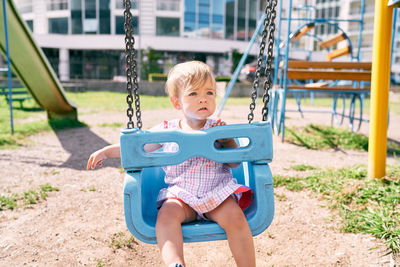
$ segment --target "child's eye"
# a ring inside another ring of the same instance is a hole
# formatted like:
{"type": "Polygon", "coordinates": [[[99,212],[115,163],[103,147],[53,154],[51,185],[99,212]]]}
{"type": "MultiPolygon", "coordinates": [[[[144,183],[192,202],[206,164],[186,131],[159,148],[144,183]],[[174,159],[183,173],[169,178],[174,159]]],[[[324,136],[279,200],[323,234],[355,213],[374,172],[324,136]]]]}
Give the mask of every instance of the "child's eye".
{"type": "Polygon", "coordinates": [[[187,95],[191,96],[195,96],[196,94],[196,92],[191,92],[187,95]]]}
{"type": "Polygon", "coordinates": [[[214,92],[210,91],[208,91],[207,94],[210,95],[214,95],[214,92]]]}

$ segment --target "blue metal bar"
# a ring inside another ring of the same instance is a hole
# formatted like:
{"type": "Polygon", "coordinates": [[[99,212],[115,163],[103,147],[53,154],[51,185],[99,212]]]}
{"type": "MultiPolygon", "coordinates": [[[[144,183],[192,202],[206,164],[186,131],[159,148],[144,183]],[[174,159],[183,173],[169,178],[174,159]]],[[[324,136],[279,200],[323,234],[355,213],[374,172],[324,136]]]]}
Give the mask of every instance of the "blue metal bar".
{"type": "Polygon", "coordinates": [[[256,29],[254,32],[245,52],[241,58],[227,87],[225,93],[224,97],[220,102],[218,105],[217,110],[217,116],[221,116],[220,115],[233,88],[237,80],[241,70],[256,39],[261,29],[264,25],[264,21],[266,17],[266,13],[263,13],[258,24],[256,29]]]}
{"type": "MultiPolygon", "coordinates": [[[[357,58],[356,56],[357,61],[361,61],[361,55],[360,51],[362,43],[362,34],[364,21],[365,5],[365,0],[362,0],[361,4],[361,8],[360,13],[361,11],[361,16],[359,26],[358,40],[357,45],[357,58]]],[[[351,53],[351,57],[353,58],[353,56],[351,53]]]]}
{"type": "Polygon", "coordinates": [[[288,14],[289,19],[288,22],[287,31],[286,42],[285,51],[284,68],[283,87],[283,93],[282,102],[281,104],[282,108],[279,121],[278,122],[279,126],[278,124],[277,130],[278,128],[278,135],[281,130],[281,139],[283,142],[284,138],[284,128],[285,118],[286,100],[286,96],[287,90],[286,92],[287,86],[287,73],[289,54],[289,46],[290,38],[289,38],[291,30],[291,26],[292,6],[292,0],[289,1],[288,14]]]}
{"type": "MultiPolygon", "coordinates": [[[[394,44],[396,33],[396,27],[397,17],[398,11],[396,7],[394,10],[393,20],[392,31],[391,48],[391,55],[390,66],[390,70],[393,68],[391,68],[393,61],[394,44]]],[[[391,77],[392,79],[392,74],[391,77]]]]}
{"type": "Polygon", "coordinates": [[[9,99],[10,118],[11,134],[14,134],[13,115],[12,97],[11,72],[10,58],[9,49],[8,33],[6,9],[6,4],[5,0],[2,0],[3,4],[3,9],[4,25],[5,33],[6,53],[7,62],[8,82],[8,86],[9,94],[8,101],[9,99]]]}
{"type": "Polygon", "coordinates": [[[277,85],[278,83],[279,62],[280,60],[280,46],[281,26],[282,22],[281,18],[282,10],[282,2],[284,1],[279,1],[278,23],[278,29],[277,38],[275,42],[276,51],[275,55],[274,64],[275,68],[274,70],[273,85],[277,85]]]}

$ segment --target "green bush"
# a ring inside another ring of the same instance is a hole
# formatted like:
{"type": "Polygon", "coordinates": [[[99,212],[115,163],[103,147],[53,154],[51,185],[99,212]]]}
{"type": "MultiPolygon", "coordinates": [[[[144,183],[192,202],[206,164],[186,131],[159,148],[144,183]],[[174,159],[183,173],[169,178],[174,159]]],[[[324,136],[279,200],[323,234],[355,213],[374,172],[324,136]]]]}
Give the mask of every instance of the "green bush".
{"type": "Polygon", "coordinates": [[[167,74],[157,73],[150,73],[149,76],[149,82],[162,81],[167,81],[167,74]]]}
{"type": "Polygon", "coordinates": [[[219,76],[215,77],[215,80],[218,82],[229,82],[231,78],[232,77],[226,76],[219,76]]]}
{"type": "MultiPolygon", "coordinates": [[[[230,76],[216,76],[215,78],[216,82],[230,82],[231,78],[230,76]]],[[[237,78],[236,82],[240,82],[237,78]]]]}

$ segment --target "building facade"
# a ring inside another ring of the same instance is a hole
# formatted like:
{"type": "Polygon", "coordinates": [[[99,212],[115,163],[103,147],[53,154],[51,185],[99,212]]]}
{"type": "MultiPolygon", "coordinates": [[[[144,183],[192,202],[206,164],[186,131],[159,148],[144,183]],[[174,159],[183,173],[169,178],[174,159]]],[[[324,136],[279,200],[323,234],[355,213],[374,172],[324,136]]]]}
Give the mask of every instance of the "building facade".
{"type": "MultiPolygon", "coordinates": [[[[202,60],[212,66],[217,75],[230,75],[232,70],[232,51],[244,52],[255,29],[261,12],[262,0],[142,0],[132,1],[132,9],[135,45],[144,67],[149,58],[156,59],[157,68],[165,74],[170,67],[177,63],[192,59],[202,60]]],[[[124,75],[125,70],[124,61],[124,9],[123,0],[15,0],[17,7],[22,17],[31,29],[38,45],[43,49],[61,80],[78,79],[111,79],[124,75]]],[[[256,45],[251,53],[256,54],[256,45]]]]}

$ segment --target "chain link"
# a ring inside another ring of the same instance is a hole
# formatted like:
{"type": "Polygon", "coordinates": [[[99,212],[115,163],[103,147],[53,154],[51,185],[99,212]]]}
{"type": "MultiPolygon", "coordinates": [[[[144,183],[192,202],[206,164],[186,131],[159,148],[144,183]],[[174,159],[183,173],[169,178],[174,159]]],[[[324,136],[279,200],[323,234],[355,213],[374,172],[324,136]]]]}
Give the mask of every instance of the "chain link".
{"type": "Polygon", "coordinates": [[[269,29],[268,40],[267,57],[266,62],[265,75],[266,79],[264,83],[263,105],[262,112],[262,121],[266,121],[268,116],[269,108],[268,110],[268,105],[270,98],[269,91],[272,86],[272,64],[273,54],[274,38],[275,26],[276,10],[277,0],[272,0],[269,4],[269,9],[267,5],[267,9],[269,10],[269,29]]]}
{"type": "Polygon", "coordinates": [[[124,18],[125,42],[126,50],[125,48],[126,58],[126,66],[127,88],[128,94],[126,99],[128,106],[127,113],[128,119],[127,128],[134,128],[134,123],[132,119],[134,112],[132,105],[135,100],[135,110],[137,122],[137,128],[141,129],[142,127],[141,115],[140,104],[140,100],[138,92],[137,69],[137,63],[135,59],[136,55],[136,52],[134,48],[135,41],[133,36],[133,32],[131,8],[131,0],[123,0],[124,6],[125,7],[124,14],[124,18]]]}
{"type": "Polygon", "coordinates": [[[265,121],[268,114],[268,109],[267,107],[269,99],[269,92],[268,92],[271,87],[272,82],[271,79],[271,75],[272,71],[271,68],[273,52],[274,37],[276,10],[277,0],[269,0],[267,5],[265,11],[266,16],[264,20],[264,28],[261,35],[262,36],[259,51],[257,62],[256,72],[254,81],[252,87],[251,102],[250,107],[250,111],[248,115],[248,120],[250,124],[254,118],[254,111],[256,104],[257,92],[259,85],[261,73],[261,67],[263,60],[266,44],[267,36],[268,38],[268,47],[265,74],[267,78],[264,84],[264,93],[263,97],[264,107],[262,111],[263,117],[265,121]]]}

